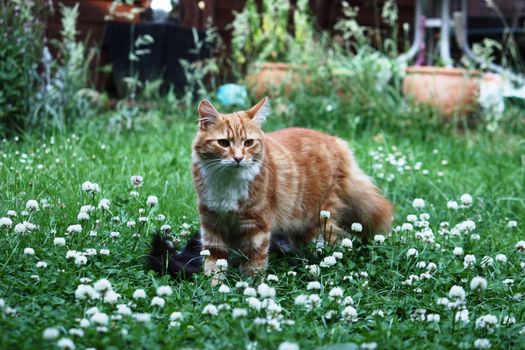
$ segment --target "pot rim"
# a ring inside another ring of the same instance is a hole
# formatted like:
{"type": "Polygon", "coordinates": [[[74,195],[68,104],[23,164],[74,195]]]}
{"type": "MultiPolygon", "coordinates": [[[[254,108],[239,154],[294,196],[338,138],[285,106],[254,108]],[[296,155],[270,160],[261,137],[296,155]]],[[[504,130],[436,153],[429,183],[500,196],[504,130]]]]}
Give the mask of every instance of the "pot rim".
{"type": "Polygon", "coordinates": [[[408,74],[416,74],[439,75],[462,76],[466,76],[481,77],[481,72],[478,70],[470,70],[463,68],[448,67],[430,66],[410,66],[405,68],[405,72],[408,74]]]}

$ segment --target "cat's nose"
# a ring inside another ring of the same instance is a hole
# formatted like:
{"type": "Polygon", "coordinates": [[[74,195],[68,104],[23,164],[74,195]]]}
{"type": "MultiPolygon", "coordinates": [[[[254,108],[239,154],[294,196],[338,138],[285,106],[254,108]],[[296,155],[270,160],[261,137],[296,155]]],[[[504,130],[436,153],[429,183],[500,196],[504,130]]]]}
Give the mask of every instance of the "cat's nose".
{"type": "Polygon", "coordinates": [[[243,156],[234,156],[233,158],[238,164],[243,160],[243,156]]]}

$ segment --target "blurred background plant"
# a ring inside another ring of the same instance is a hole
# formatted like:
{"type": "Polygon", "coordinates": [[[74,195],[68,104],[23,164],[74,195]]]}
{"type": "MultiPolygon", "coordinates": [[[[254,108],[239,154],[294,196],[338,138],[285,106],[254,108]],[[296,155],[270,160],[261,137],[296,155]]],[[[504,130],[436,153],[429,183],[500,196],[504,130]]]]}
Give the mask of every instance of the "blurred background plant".
{"type": "Polygon", "coordinates": [[[61,40],[56,40],[51,43],[58,58],[54,59],[48,47],[44,45],[41,64],[42,71],[39,75],[39,89],[35,96],[31,109],[29,122],[31,126],[51,126],[63,132],[67,124],[82,118],[88,118],[97,114],[102,103],[100,94],[94,89],[90,87],[90,67],[95,55],[95,49],[86,49],[85,45],[76,39],[77,32],[78,4],[73,7],[60,6],[60,10],[62,21],[61,40]]]}
{"type": "Polygon", "coordinates": [[[44,19],[49,9],[47,2],[30,0],[24,1],[20,0],[0,1],[0,28],[4,28],[0,33],[0,133],[10,133],[20,131],[28,121],[28,116],[31,112],[32,101],[38,88],[37,70],[40,60],[44,43],[44,19]]]}

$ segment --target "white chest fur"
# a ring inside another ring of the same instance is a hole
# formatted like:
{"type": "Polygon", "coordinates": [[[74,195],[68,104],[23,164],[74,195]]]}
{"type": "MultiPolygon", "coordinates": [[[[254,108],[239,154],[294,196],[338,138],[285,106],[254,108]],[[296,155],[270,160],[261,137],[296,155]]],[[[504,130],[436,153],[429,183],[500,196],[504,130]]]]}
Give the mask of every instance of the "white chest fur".
{"type": "Polygon", "coordinates": [[[249,167],[227,167],[217,170],[201,163],[200,169],[201,175],[204,180],[203,197],[204,204],[210,209],[219,212],[238,211],[240,202],[248,199],[251,184],[260,171],[260,164],[257,163],[249,167]]]}

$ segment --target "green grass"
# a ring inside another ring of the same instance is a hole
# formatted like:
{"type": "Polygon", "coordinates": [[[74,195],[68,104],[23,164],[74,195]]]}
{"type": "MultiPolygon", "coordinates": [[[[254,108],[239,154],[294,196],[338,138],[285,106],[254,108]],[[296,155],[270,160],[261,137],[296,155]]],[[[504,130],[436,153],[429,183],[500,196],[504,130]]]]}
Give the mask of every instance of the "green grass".
{"type": "MultiPolygon", "coordinates": [[[[418,131],[362,129],[348,117],[341,116],[342,124],[320,121],[310,124],[348,140],[354,148],[362,168],[373,177],[396,207],[395,226],[403,225],[408,214],[428,213],[435,243],[415,239],[418,228],[411,232],[395,232],[382,244],[375,242],[365,245],[355,241],[351,251],[336,247],[344,256],[334,267],[322,268],[319,276],[311,276],[304,264],[293,266],[282,260],[272,260],[268,272],[277,275],[280,280],[266,282],[277,290],[275,300],[283,310],[271,317],[280,321],[280,332],[255,320],[267,317],[267,311],[250,309],[242,290],[234,287],[241,278],[230,270],[227,282],[232,292],[221,295],[202,274],[189,281],[177,281],[145,270],[144,261],[152,233],[163,224],[170,224],[177,237],[185,222],[198,231],[198,217],[190,170],[191,141],[197,126],[174,115],[174,122],[147,122],[133,131],[111,134],[101,127],[77,127],[74,132],[51,140],[31,133],[22,141],[5,141],[0,145],[0,217],[6,216],[9,209],[17,211],[12,228],[0,228],[0,296],[6,303],[0,310],[0,348],[56,349],[57,340],[64,337],[72,339],[77,348],[162,348],[245,349],[275,349],[284,341],[295,342],[304,350],[332,344],[354,343],[338,349],[354,349],[365,343],[376,342],[379,348],[473,348],[475,339],[488,338],[495,349],[525,348],[525,267],[525,254],[515,251],[516,242],[525,239],[524,161],[525,145],[520,135],[506,134],[494,136],[479,132],[454,134],[436,129],[418,131]],[[71,328],[78,328],[88,309],[94,306],[111,317],[116,315],[116,304],[128,304],[134,313],[151,313],[150,323],[140,323],[130,316],[109,320],[106,332],[99,332],[93,324],[83,328],[84,337],[67,334],[71,328]],[[91,285],[103,278],[108,279],[120,297],[115,305],[99,300],[76,300],[75,293],[81,277],[89,277],[91,285]],[[447,296],[453,284],[465,288],[470,322],[453,322],[454,312],[436,303],[438,298],[447,296]],[[88,221],[81,222],[83,232],[66,235],[67,226],[79,223],[77,215],[82,205],[90,204],[96,207],[101,197],[111,200],[110,211],[95,210],[88,221]],[[354,323],[340,318],[344,306],[329,298],[330,289],[337,286],[353,299],[358,316],[354,323]],[[449,222],[451,228],[468,218],[477,225],[473,233],[454,236],[440,233],[440,222],[449,222]],[[109,248],[111,254],[87,256],[87,264],[78,266],[65,256],[68,250],[81,250],[109,248]],[[157,287],[168,284],[174,290],[163,308],[149,305],[157,287]],[[486,313],[498,317],[498,326],[493,333],[476,327],[476,319],[486,313]],[[321,305],[310,310],[293,302],[298,295],[320,294],[321,305]],[[438,265],[430,278],[407,285],[404,281],[427,270],[416,264],[421,261],[438,265]],[[456,210],[447,209],[447,200],[459,200],[464,192],[473,195],[472,207],[456,210]],[[479,275],[488,279],[488,289],[479,293],[469,290],[470,279],[479,275]],[[462,258],[453,255],[454,246],[477,258],[474,268],[464,269],[462,258]],[[440,322],[417,321],[412,317],[418,308],[440,316],[440,322]],[[14,225],[26,220],[39,228],[25,235],[14,233],[14,225]],[[137,199],[130,196],[132,174],[145,178],[137,199]],[[80,191],[83,181],[98,182],[102,191],[93,195],[80,191]],[[509,261],[482,267],[483,256],[494,257],[501,252],[509,261]],[[56,340],[44,340],[43,330],[53,326],[61,333],[56,340]],[[201,314],[204,307],[210,303],[223,308],[216,316],[201,314]],[[40,210],[23,213],[29,199],[40,201],[40,210]],[[148,195],[158,195],[159,205],[149,210],[145,203],[148,195]],[[182,311],[180,325],[170,326],[170,313],[182,311]],[[232,318],[232,308],[245,308],[249,315],[236,319],[232,318]],[[147,299],[137,301],[131,296],[139,288],[146,290],[147,299]],[[424,198],[425,209],[413,209],[413,198],[424,198]],[[306,290],[309,281],[320,281],[323,290],[306,290]],[[66,246],[54,246],[54,237],[66,237],[66,246]],[[408,248],[417,248],[419,257],[406,258],[408,248]],[[515,316],[516,324],[503,325],[503,317],[515,316]],[[518,228],[507,228],[508,220],[517,220],[518,228]],[[411,168],[398,171],[399,159],[411,168]],[[35,255],[23,254],[26,247],[34,248],[35,255]],[[140,224],[138,217],[149,216],[148,223],[140,224]],[[515,281],[510,288],[502,282],[509,278],[515,281]],[[46,269],[35,266],[38,261],[46,261],[46,269]],[[109,232],[120,231],[120,237],[110,238],[109,232]],[[130,219],[138,223],[132,229],[126,225],[130,219]],[[160,213],[166,216],[165,221],[155,220],[160,213]],[[480,240],[474,241],[471,234],[479,234],[480,240]],[[324,316],[335,309],[330,320],[324,316]],[[383,317],[372,314],[382,309],[383,317]],[[89,235],[92,230],[97,232],[96,238],[89,235]]],[[[288,119],[277,116],[268,126],[269,130],[291,124],[288,119]]],[[[260,279],[247,280],[256,289],[260,279]]]]}

